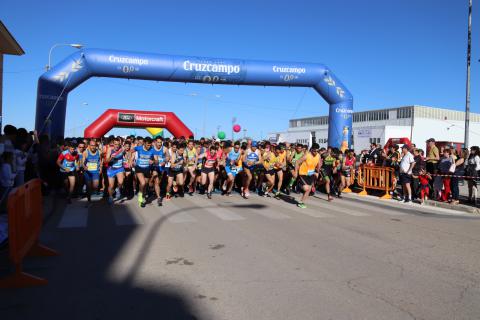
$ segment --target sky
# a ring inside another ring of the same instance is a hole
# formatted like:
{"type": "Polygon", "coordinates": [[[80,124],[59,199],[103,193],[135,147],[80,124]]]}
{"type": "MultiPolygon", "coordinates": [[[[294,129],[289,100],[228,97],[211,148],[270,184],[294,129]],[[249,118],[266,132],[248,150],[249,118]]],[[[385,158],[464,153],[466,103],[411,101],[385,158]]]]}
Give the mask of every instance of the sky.
{"type": "MultiPolygon", "coordinates": [[[[22,56],[4,56],[3,122],[31,129],[34,125],[37,81],[47,65],[49,48],[56,43],[80,43],[87,47],[157,53],[213,57],[324,63],[337,75],[354,96],[354,110],[358,111],[410,105],[424,105],[460,110],[465,109],[468,0],[310,0],[282,1],[262,0],[222,1],[98,0],[69,1],[1,0],[0,5],[0,18],[27,53],[22,56]]],[[[312,88],[230,86],[176,83],[104,78],[91,78],[69,94],[65,136],[77,136],[107,108],[168,111],[175,112],[197,136],[216,134],[217,130],[224,131],[230,136],[233,116],[242,128],[241,137],[245,134],[256,139],[264,137],[270,132],[287,130],[289,119],[328,114],[328,105],[312,88]]],[[[472,24],[472,82],[471,111],[480,113],[480,64],[479,60],[480,6],[474,1],[472,24]]],[[[77,50],[70,47],[57,47],[52,54],[52,66],[77,50]]],[[[111,133],[147,135],[144,130],[114,129],[111,133]]]]}

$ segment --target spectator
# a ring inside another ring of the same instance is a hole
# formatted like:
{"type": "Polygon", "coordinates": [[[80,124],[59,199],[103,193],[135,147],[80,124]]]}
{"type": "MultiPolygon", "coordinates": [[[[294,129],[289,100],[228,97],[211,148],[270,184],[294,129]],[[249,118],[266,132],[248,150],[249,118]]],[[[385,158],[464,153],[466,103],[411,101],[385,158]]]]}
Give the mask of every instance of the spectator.
{"type": "Polygon", "coordinates": [[[470,148],[470,152],[465,169],[465,174],[470,177],[472,177],[468,179],[468,188],[469,192],[468,201],[471,202],[473,201],[476,205],[477,193],[477,183],[478,173],[480,170],[480,165],[479,146],[473,146],[470,148]]]}
{"type": "Polygon", "coordinates": [[[409,152],[410,146],[404,144],[402,148],[402,153],[403,157],[400,163],[400,182],[402,185],[404,199],[405,203],[410,202],[412,194],[411,188],[412,170],[415,165],[415,161],[413,155],[409,152]]]}
{"type": "Polygon", "coordinates": [[[14,156],[13,152],[4,152],[1,158],[2,162],[0,168],[0,190],[1,198],[0,200],[1,212],[6,212],[6,206],[8,195],[13,187],[14,185],[15,174],[13,171],[13,166],[14,156]]]}
{"type": "Polygon", "coordinates": [[[420,187],[420,183],[419,179],[420,171],[425,170],[425,162],[422,156],[422,150],[418,149],[414,149],[413,153],[414,157],[415,165],[412,171],[412,201],[417,199],[419,195],[420,187]]]}
{"type": "Polygon", "coordinates": [[[447,202],[449,198],[451,192],[450,185],[450,181],[451,177],[449,175],[453,174],[454,170],[455,161],[452,156],[451,149],[444,147],[442,155],[438,164],[438,172],[443,176],[439,177],[438,176],[434,179],[440,178],[443,185],[443,189],[437,190],[438,192],[437,197],[438,201],[447,202]]]}
{"type": "Polygon", "coordinates": [[[25,176],[25,172],[27,160],[27,152],[26,152],[28,148],[26,141],[23,141],[15,150],[16,173],[15,182],[15,186],[17,187],[23,185],[25,180],[24,178],[25,176]]]}
{"type": "Polygon", "coordinates": [[[372,143],[371,146],[371,148],[368,154],[368,160],[372,162],[375,165],[381,165],[382,163],[382,156],[381,158],[382,151],[377,145],[376,143],[372,143]]]}
{"type": "Polygon", "coordinates": [[[452,203],[454,204],[458,204],[459,202],[459,180],[458,176],[464,176],[465,172],[465,165],[466,161],[468,158],[468,149],[463,149],[461,153],[459,155],[456,149],[453,149],[455,158],[456,156],[455,165],[455,169],[454,174],[451,179],[452,199],[452,203]]]}

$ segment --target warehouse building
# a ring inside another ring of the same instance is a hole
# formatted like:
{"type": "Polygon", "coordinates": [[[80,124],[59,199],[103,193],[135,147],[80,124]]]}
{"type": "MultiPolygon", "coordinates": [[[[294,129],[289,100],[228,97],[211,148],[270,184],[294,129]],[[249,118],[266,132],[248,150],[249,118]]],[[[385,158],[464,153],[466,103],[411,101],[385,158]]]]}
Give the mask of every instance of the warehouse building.
{"type": "MultiPolygon", "coordinates": [[[[465,112],[425,106],[412,105],[394,108],[355,112],[353,116],[353,130],[352,145],[355,151],[359,152],[364,149],[369,149],[371,142],[384,145],[389,138],[408,138],[419,147],[424,147],[427,139],[432,137],[439,141],[464,142],[464,130],[465,112]]],[[[285,142],[309,144],[316,141],[322,147],[328,147],[328,116],[321,116],[289,120],[289,127],[287,131],[269,134],[269,140],[277,142],[285,142]]],[[[470,113],[470,145],[480,145],[480,114],[470,113]]]]}

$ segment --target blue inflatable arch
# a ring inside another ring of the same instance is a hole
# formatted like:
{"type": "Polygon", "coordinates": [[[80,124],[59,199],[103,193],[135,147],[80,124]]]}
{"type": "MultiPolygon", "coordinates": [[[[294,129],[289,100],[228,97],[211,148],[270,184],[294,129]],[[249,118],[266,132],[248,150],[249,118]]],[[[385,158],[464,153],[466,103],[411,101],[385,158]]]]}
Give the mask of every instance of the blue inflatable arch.
{"type": "Polygon", "coordinates": [[[330,104],[328,140],[329,145],[342,148],[349,147],[351,142],[353,103],[352,95],[333,73],[325,65],[313,63],[279,62],[183,56],[139,53],[113,50],[86,49],[73,54],[45,73],[39,78],[38,85],[35,128],[40,132],[49,134],[52,139],[63,137],[68,93],[92,76],[178,82],[245,85],[312,87],[330,104]]]}

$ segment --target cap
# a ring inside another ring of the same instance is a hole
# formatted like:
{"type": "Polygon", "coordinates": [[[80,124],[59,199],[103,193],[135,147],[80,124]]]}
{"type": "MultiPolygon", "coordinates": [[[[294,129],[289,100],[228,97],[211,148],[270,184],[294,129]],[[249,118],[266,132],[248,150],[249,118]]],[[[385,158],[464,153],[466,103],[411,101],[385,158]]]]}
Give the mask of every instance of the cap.
{"type": "Polygon", "coordinates": [[[435,142],[435,139],[434,138],[430,138],[425,142],[435,142]]]}
{"type": "Polygon", "coordinates": [[[253,141],[251,144],[252,147],[257,147],[258,146],[258,142],[257,141],[253,141]]]}
{"type": "Polygon", "coordinates": [[[410,146],[408,144],[404,144],[402,147],[402,149],[410,149],[410,146]]]}

